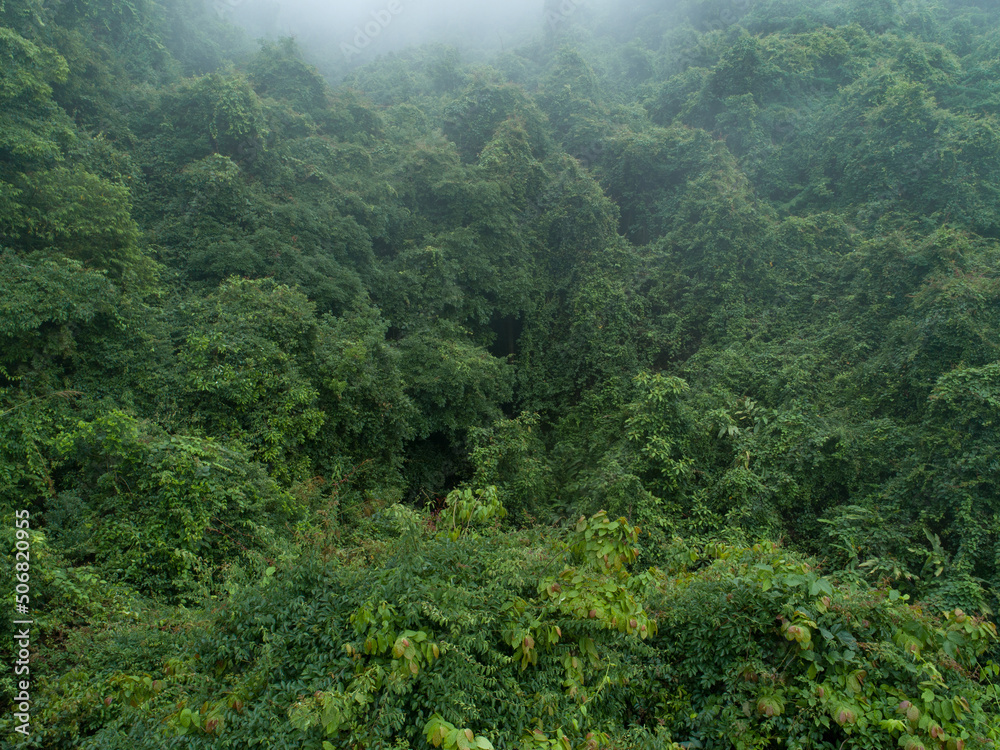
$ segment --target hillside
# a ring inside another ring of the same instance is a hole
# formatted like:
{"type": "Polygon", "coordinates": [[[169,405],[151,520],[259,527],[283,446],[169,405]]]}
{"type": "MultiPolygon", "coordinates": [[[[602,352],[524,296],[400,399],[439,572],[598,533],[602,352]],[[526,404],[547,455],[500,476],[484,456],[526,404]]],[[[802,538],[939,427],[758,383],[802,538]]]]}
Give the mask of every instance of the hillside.
{"type": "Polygon", "coordinates": [[[1000,9],[990,0],[700,0],[547,4],[528,41],[479,55],[434,43],[353,59],[339,48],[281,38],[251,42],[220,8],[190,0],[3,0],[0,4],[0,535],[11,554],[0,575],[13,615],[0,621],[0,734],[20,748],[587,748],[991,748],[1000,737],[1000,656],[995,625],[1000,575],[1000,9]]]}

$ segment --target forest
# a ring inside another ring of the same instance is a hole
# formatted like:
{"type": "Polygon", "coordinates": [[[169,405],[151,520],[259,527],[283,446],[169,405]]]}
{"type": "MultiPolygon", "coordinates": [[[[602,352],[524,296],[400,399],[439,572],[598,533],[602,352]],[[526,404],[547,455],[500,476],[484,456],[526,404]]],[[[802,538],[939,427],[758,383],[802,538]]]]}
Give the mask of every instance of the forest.
{"type": "Polygon", "coordinates": [[[1000,6],[993,0],[542,0],[521,37],[478,50],[432,40],[389,48],[418,9],[401,0],[377,6],[378,32],[251,37],[222,0],[0,0],[0,597],[0,746],[60,750],[288,749],[317,750],[982,750],[1000,741],[1000,381],[1000,6]]]}

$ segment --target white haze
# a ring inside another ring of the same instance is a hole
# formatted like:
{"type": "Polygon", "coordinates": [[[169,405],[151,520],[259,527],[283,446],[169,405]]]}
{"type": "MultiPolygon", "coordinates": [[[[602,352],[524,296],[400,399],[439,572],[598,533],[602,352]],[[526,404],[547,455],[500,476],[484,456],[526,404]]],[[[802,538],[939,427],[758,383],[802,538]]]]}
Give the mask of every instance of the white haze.
{"type": "Polygon", "coordinates": [[[310,57],[322,58],[329,63],[342,61],[344,69],[369,61],[380,55],[417,45],[439,43],[453,45],[474,56],[516,46],[542,34],[545,28],[568,17],[584,5],[584,0],[504,0],[500,2],[462,2],[450,0],[214,0],[229,20],[244,27],[251,37],[270,38],[293,35],[310,57]]]}

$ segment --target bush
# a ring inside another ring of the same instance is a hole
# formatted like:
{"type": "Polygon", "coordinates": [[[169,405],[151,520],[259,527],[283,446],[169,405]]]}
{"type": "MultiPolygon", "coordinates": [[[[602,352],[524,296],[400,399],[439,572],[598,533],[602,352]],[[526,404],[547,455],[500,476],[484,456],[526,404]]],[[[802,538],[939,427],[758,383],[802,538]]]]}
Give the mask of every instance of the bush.
{"type": "Polygon", "coordinates": [[[220,565],[238,563],[251,550],[262,550],[271,534],[296,515],[290,496],[242,452],[226,448],[212,439],[166,433],[155,426],[114,410],[62,433],[55,444],[61,459],[59,470],[61,491],[49,500],[46,517],[54,537],[69,558],[78,562],[98,559],[107,576],[152,595],[205,593],[220,565]]]}
{"type": "MultiPolygon", "coordinates": [[[[616,748],[737,747],[882,748],[899,743],[906,747],[984,747],[998,738],[988,712],[996,698],[978,658],[996,637],[994,626],[957,610],[936,618],[891,589],[841,582],[771,543],[745,548],[716,544],[697,549],[677,541],[660,555],[671,562],[667,570],[634,570],[640,531],[601,512],[563,532],[499,532],[494,525],[504,513],[494,489],[453,492],[439,516],[392,505],[369,520],[369,543],[331,558],[310,550],[232,584],[230,599],[210,613],[175,614],[155,627],[175,633],[166,657],[155,632],[149,638],[161,661],[136,658],[140,671],[115,668],[99,655],[50,686],[40,701],[45,747],[109,748],[226,746],[413,748],[616,748]],[[89,727],[71,745],[66,727],[89,727]]],[[[131,626],[117,638],[134,649],[141,626],[131,626]]],[[[114,637],[102,649],[115,650],[114,637]]]]}

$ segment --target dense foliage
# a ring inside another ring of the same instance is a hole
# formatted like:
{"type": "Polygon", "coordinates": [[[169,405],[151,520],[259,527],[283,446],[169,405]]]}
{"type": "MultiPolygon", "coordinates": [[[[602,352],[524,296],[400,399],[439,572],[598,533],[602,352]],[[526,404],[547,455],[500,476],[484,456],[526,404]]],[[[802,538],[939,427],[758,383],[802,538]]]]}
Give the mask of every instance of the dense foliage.
{"type": "MultiPolygon", "coordinates": [[[[189,0],[0,0],[0,540],[15,549],[14,511],[30,514],[33,705],[30,737],[14,734],[14,670],[0,673],[0,731],[25,747],[52,748],[703,748],[989,748],[1000,739],[1000,651],[992,618],[1000,590],[1000,227],[999,14],[994,3],[933,0],[641,0],[627,6],[550,2],[536,41],[477,62],[439,45],[405,51],[345,71],[337,48],[301,51],[291,38],[249,45],[217,10],[189,0]]],[[[0,619],[0,656],[14,663],[14,625],[0,619]]],[[[18,570],[3,566],[0,588],[13,593],[18,570]]]]}

